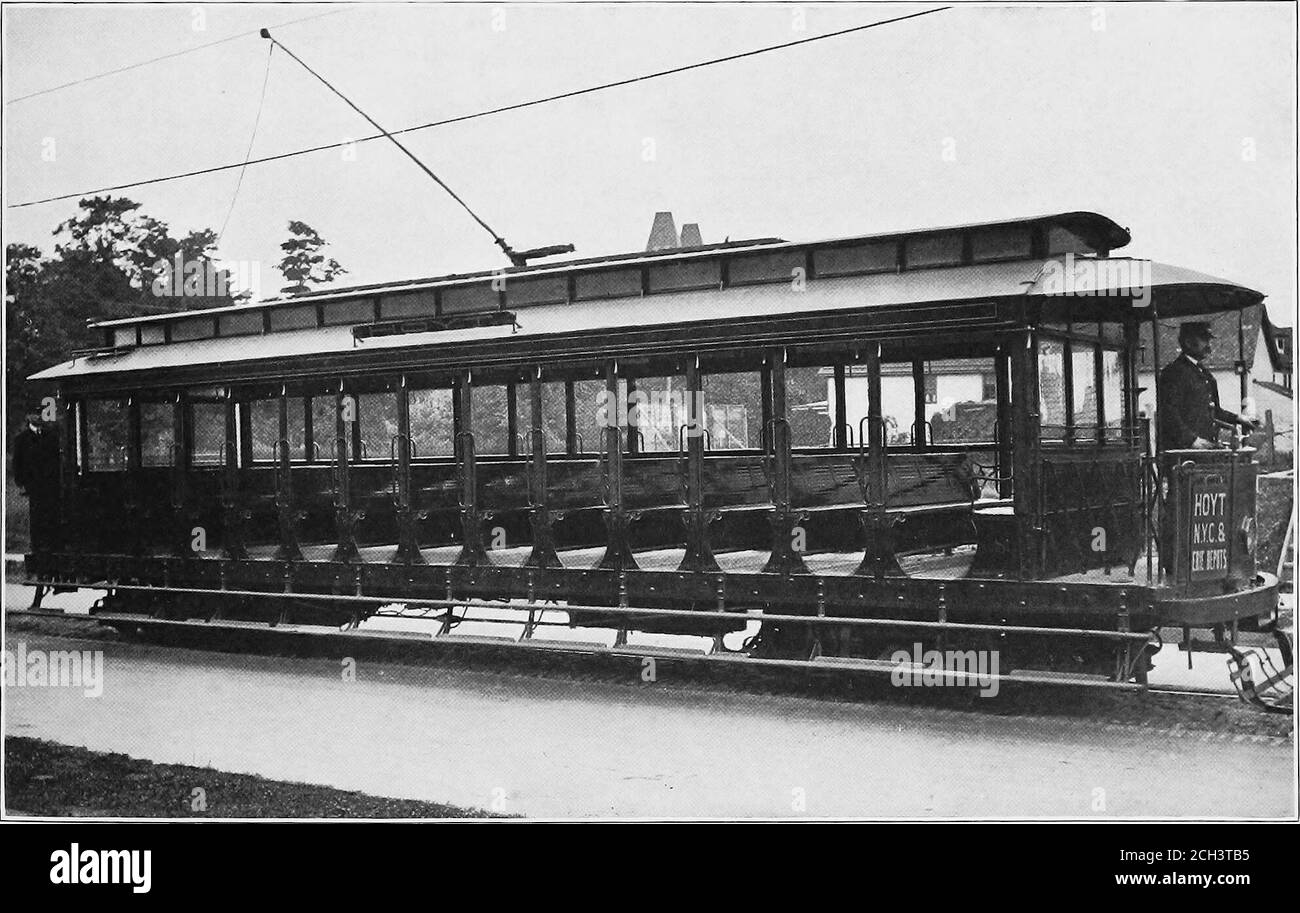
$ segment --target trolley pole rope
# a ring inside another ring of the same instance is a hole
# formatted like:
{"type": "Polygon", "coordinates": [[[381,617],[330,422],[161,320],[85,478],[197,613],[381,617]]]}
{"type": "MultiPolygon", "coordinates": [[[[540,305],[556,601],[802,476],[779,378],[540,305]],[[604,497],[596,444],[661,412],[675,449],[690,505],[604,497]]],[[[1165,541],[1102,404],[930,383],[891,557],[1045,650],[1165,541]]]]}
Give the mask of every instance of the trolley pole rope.
{"type": "Polygon", "coordinates": [[[392,134],[289,49],[272,36],[267,28],[261,28],[260,36],[272,42],[273,46],[281,49],[386,137],[449,195],[486,231],[491,235],[495,244],[515,263],[516,255],[510,245],[477,214],[471,209],[467,203],[426,165],[408,148],[392,134]]]}

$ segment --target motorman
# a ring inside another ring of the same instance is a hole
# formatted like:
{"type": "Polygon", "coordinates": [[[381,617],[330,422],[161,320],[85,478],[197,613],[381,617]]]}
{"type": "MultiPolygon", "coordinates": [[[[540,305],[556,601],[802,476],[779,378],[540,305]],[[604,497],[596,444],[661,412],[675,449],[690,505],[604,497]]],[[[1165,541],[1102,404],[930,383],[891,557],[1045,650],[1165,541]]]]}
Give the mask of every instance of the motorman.
{"type": "Polygon", "coordinates": [[[1160,373],[1158,416],[1161,450],[1194,449],[1209,449],[1218,445],[1218,424],[1238,425],[1251,432],[1257,426],[1252,420],[1220,407],[1217,382],[1204,363],[1211,350],[1213,336],[1209,324],[1204,322],[1184,322],[1179,329],[1180,355],[1160,373]]]}

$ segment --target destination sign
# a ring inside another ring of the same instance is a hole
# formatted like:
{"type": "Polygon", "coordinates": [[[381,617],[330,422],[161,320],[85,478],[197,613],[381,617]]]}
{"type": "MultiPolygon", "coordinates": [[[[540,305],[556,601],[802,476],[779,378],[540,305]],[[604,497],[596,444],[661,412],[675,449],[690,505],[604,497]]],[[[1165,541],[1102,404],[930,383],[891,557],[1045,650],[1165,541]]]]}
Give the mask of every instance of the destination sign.
{"type": "Polygon", "coordinates": [[[1229,526],[1227,485],[1221,476],[1194,476],[1191,487],[1188,538],[1190,553],[1189,567],[1192,580],[1224,577],[1228,570],[1228,540],[1229,526]]]}

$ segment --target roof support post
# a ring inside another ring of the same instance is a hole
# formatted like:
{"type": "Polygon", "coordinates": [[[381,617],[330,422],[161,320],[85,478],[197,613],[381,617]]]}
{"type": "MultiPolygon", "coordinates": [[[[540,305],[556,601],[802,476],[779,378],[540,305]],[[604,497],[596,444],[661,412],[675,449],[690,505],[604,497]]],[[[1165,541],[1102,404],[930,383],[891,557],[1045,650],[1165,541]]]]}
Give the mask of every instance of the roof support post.
{"type": "Polygon", "coordinates": [[[1163,448],[1159,425],[1160,419],[1159,407],[1160,399],[1160,376],[1162,368],[1161,361],[1159,335],[1159,321],[1157,304],[1153,295],[1150,307],[1152,350],[1153,388],[1153,402],[1155,406],[1154,415],[1156,464],[1158,468],[1163,468],[1163,448]]]}
{"type": "Polygon", "coordinates": [[[78,474],[79,414],[81,410],[81,400],[67,395],[61,389],[59,397],[59,412],[60,458],[59,539],[55,546],[56,551],[72,551],[79,540],[77,525],[79,482],[78,474]]]}
{"type": "Polygon", "coordinates": [[[547,465],[548,448],[544,422],[543,399],[544,389],[539,366],[532,370],[528,388],[530,412],[529,455],[530,471],[528,476],[530,511],[530,522],[533,534],[533,547],[525,563],[526,566],[544,568],[562,566],[555,549],[553,527],[554,515],[549,509],[549,491],[547,465]]]}
{"type": "Polygon", "coordinates": [[[1159,559],[1157,581],[1163,583],[1167,574],[1172,574],[1174,570],[1175,535],[1180,523],[1176,515],[1179,500],[1178,492],[1174,486],[1182,483],[1175,477],[1165,475],[1166,463],[1160,424],[1160,388],[1161,362],[1158,306],[1153,294],[1150,306],[1152,349],[1155,443],[1155,458],[1152,479],[1156,491],[1152,500],[1155,506],[1154,517],[1154,540],[1159,559]],[[1166,481],[1169,486],[1169,498],[1165,497],[1166,481]]]}
{"type": "Polygon", "coordinates": [[[126,483],[123,504],[128,533],[127,540],[128,554],[139,555],[143,553],[144,546],[141,533],[145,524],[141,522],[143,510],[142,498],[143,490],[141,475],[142,456],[141,447],[141,408],[139,395],[129,396],[127,410],[126,483]]]}
{"type": "MultiPolygon", "coordinates": [[[[188,475],[193,465],[193,429],[186,395],[182,392],[175,395],[172,406],[173,443],[170,456],[169,497],[171,528],[168,538],[171,553],[176,557],[185,558],[191,556],[188,522],[188,475]]],[[[143,427],[140,427],[142,444],[143,427]]]]}
{"type": "Polygon", "coordinates": [[[1066,426],[1063,433],[1062,438],[1067,445],[1074,445],[1077,430],[1075,414],[1073,373],[1073,340],[1068,334],[1074,327],[1070,324],[1066,335],[1061,341],[1063,353],[1062,362],[1062,397],[1064,405],[1066,426]]]}
{"type": "Polygon", "coordinates": [[[397,434],[390,443],[390,458],[393,462],[393,494],[398,530],[398,548],[394,559],[399,563],[409,565],[425,564],[425,560],[419,548],[418,535],[418,521],[426,517],[427,513],[416,509],[412,495],[412,471],[411,462],[413,455],[410,418],[410,398],[407,375],[401,375],[396,393],[397,419],[397,434]]]}
{"type": "MultiPolygon", "coordinates": [[[[126,466],[129,473],[137,474],[142,466],[142,433],[141,402],[138,394],[133,394],[128,399],[127,420],[126,466]]],[[[180,440],[179,435],[176,440],[180,440]]]]}
{"type": "Polygon", "coordinates": [[[361,406],[360,396],[357,394],[345,395],[345,403],[350,404],[350,412],[344,416],[347,421],[348,433],[348,460],[353,461],[361,460],[369,455],[362,437],[361,406]]]}
{"type": "Polygon", "coordinates": [[[344,383],[340,381],[335,395],[336,415],[336,430],[333,479],[334,485],[334,502],[337,543],[332,561],[348,563],[358,563],[362,562],[356,537],[356,525],[364,516],[364,511],[354,510],[351,503],[350,470],[350,451],[357,429],[356,398],[344,392],[344,383]]]}
{"type": "Polygon", "coordinates": [[[563,383],[565,402],[565,452],[571,455],[579,453],[578,440],[578,435],[576,423],[576,389],[574,380],[567,380],[563,383]]]}
{"type": "Polygon", "coordinates": [[[604,474],[603,483],[605,506],[604,519],[607,529],[607,549],[599,565],[601,569],[621,571],[638,568],[630,546],[630,527],[631,517],[625,508],[623,496],[623,435],[620,417],[619,382],[617,362],[611,359],[605,363],[606,399],[603,413],[605,417],[604,431],[604,474]]]}
{"type": "Polygon", "coordinates": [[[1238,325],[1237,330],[1238,352],[1237,364],[1240,388],[1240,404],[1235,411],[1244,411],[1246,400],[1249,396],[1249,372],[1252,366],[1247,364],[1245,358],[1245,340],[1244,309],[1239,309],[1238,314],[1238,325]]]}
{"type": "Polygon", "coordinates": [[[1123,403],[1120,415],[1111,418],[1119,418],[1123,436],[1126,443],[1134,441],[1136,433],[1139,429],[1138,414],[1138,368],[1137,364],[1139,340],[1138,318],[1131,310],[1125,314],[1123,321],[1123,342],[1121,358],[1123,393],[1123,403]]]}
{"type": "Polygon", "coordinates": [[[1094,392],[1096,428],[1095,439],[1098,445],[1104,445],[1106,441],[1106,427],[1108,419],[1105,400],[1103,347],[1100,330],[1102,324],[1098,323],[1099,337],[1097,344],[1093,346],[1094,363],[1093,367],[1094,379],[1094,392]]]}
{"type": "Polygon", "coordinates": [[[925,373],[923,360],[917,359],[912,362],[913,389],[914,399],[914,421],[912,427],[912,442],[914,446],[922,447],[928,443],[926,412],[925,373]]]}
{"type": "Polygon", "coordinates": [[[847,450],[849,445],[849,429],[847,415],[845,368],[843,363],[837,363],[833,368],[834,412],[833,447],[838,450],[847,450]]]}
{"type": "MultiPolygon", "coordinates": [[[[305,395],[298,399],[303,410],[304,448],[304,458],[307,463],[315,463],[318,449],[317,439],[312,406],[312,397],[305,395]]],[[[286,421],[281,427],[281,437],[287,448],[288,442],[287,407],[281,409],[282,415],[286,417],[286,421]]],[[[287,403],[287,394],[282,394],[282,403],[287,403]]]]}
{"type": "Polygon", "coordinates": [[[243,427],[247,433],[252,427],[248,419],[250,411],[247,403],[238,402],[233,388],[227,388],[224,402],[225,439],[224,443],[221,491],[222,514],[223,518],[222,545],[223,554],[227,559],[238,560],[247,557],[245,542],[245,524],[251,513],[244,507],[240,491],[240,466],[246,463],[241,451],[251,451],[251,435],[240,436],[240,423],[243,416],[243,427]]]}
{"type": "Polygon", "coordinates": [[[460,487],[460,508],[462,531],[462,547],[456,562],[459,566],[478,567],[492,564],[483,543],[482,528],[484,517],[478,506],[477,491],[476,449],[473,431],[473,388],[471,371],[463,371],[456,377],[455,396],[459,428],[454,439],[460,487]]]}
{"type": "Polygon", "coordinates": [[[237,412],[235,418],[237,423],[235,428],[238,456],[235,465],[239,468],[247,468],[252,466],[253,460],[253,444],[251,410],[251,404],[248,400],[238,401],[236,397],[234,388],[228,388],[228,395],[231,401],[236,403],[237,412]]]}
{"type": "Polygon", "coordinates": [[[806,514],[792,509],[792,436],[787,414],[787,402],[785,376],[785,349],[773,348],[766,353],[763,375],[765,381],[763,398],[765,410],[764,446],[770,455],[766,456],[770,466],[769,475],[775,509],[771,516],[772,536],[769,560],[762,570],[766,573],[809,573],[802,556],[802,548],[796,548],[796,539],[806,542],[806,536],[801,535],[799,524],[806,519],[806,514]]]}
{"type": "MultiPolygon", "coordinates": [[[[275,466],[275,501],[280,540],[275,559],[285,562],[302,560],[298,532],[298,523],[306,514],[297,508],[293,493],[291,459],[289,435],[289,399],[287,387],[282,386],[279,398],[279,415],[278,438],[273,451],[275,466]]],[[[310,458],[312,443],[310,418],[311,410],[307,408],[308,421],[307,425],[306,454],[310,458]]]]}
{"type": "MultiPolygon", "coordinates": [[[[773,451],[773,442],[770,437],[772,421],[777,414],[784,418],[784,381],[781,385],[782,408],[780,413],[775,412],[772,368],[771,359],[773,350],[769,350],[760,369],[761,407],[762,428],[760,446],[765,452],[773,451]]],[[[784,378],[784,361],[782,357],[781,373],[784,378]]],[[[780,350],[776,351],[780,357],[780,350]]]]}
{"type": "Polygon", "coordinates": [[[722,517],[718,510],[706,508],[704,502],[703,464],[707,431],[703,407],[702,380],[698,355],[688,357],[686,372],[686,424],[678,430],[679,438],[685,432],[687,491],[688,508],[684,519],[686,526],[686,551],[679,569],[686,571],[713,571],[719,568],[710,546],[710,526],[722,517]]]}
{"type": "MultiPolygon", "coordinates": [[[[887,512],[888,502],[888,485],[882,402],[881,361],[881,347],[879,342],[868,343],[866,354],[868,385],[867,439],[860,442],[858,459],[866,464],[858,468],[867,478],[867,507],[860,516],[866,537],[866,547],[863,560],[854,573],[879,577],[904,575],[894,553],[893,524],[887,512]]],[[[924,425],[918,415],[917,429],[924,436],[924,425]]],[[[914,378],[921,376],[916,370],[921,362],[913,362],[914,378]]]]}
{"type": "Polygon", "coordinates": [[[1013,444],[1014,436],[1012,416],[1011,384],[1010,380],[1011,360],[1004,346],[1000,344],[994,358],[995,378],[997,453],[996,460],[997,494],[999,498],[1010,498],[1014,489],[1014,475],[1012,467],[1014,463],[1013,444]]]}
{"type": "Polygon", "coordinates": [[[76,444],[78,452],[78,463],[83,473],[89,471],[91,458],[89,426],[88,403],[84,397],[78,397],[76,401],[77,409],[76,429],[77,433],[76,444]]]}
{"type": "Polygon", "coordinates": [[[1017,531],[1021,544],[1019,550],[1019,579],[1036,579],[1041,565],[1042,516],[1041,493],[1039,489],[1041,416],[1039,403],[1038,366],[1039,339],[1033,328],[1025,328],[1018,344],[1013,345],[1011,356],[1015,383],[1019,390],[1019,406],[1015,411],[1014,450],[1013,471],[1016,482],[1013,493],[1017,531]]]}
{"type": "Polygon", "coordinates": [[[509,380],[505,386],[507,409],[507,455],[512,458],[517,458],[519,454],[519,432],[518,409],[518,384],[513,380],[509,380]]]}

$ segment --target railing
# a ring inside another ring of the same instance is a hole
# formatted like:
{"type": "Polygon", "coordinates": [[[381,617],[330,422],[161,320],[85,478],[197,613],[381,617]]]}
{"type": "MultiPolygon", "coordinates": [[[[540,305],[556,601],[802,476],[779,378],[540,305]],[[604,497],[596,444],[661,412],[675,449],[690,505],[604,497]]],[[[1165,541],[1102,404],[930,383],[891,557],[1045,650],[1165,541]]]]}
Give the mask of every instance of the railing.
{"type": "Polygon", "coordinates": [[[685,442],[685,435],[688,433],[697,433],[705,438],[704,450],[711,450],[711,435],[707,428],[698,423],[686,423],[679,426],[677,435],[678,441],[678,454],[681,455],[687,453],[687,446],[685,442]]]}
{"type": "Polygon", "coordinates": [[[395,506],[402,506],[403,500],[400,467],[399,445],[405,440],[408,457],[414,458],[414,447],[408,434],[394,434],[390,440],[390,454],[389,458],[390,474],[390,495],[395,506]]]}
{"type": "Polygon", "coordinates": [[[473,486],[468,486],[469,494],[468,501],[466,496],[467,488],[467,473],[471,472],[475,458],[475,436],[473,432],[468,430],[462,430],[453,436],[453,447],[455,463],[455,477],[458,489],[457,498],[458,507],[462,510],[467,510],[476,505],[477,495],[473,490],[473,486]],[[461,441],[466,441],[466,446],[462,448],[461,441]]]}
{"type": "Polygon", "coordinates": [[[185,468],[184,464],[184,445],[178,442],[171,445],[170,452],[171,484],[169,493],[170,499],[170,506],[175,510],[183,509],[185,468]]]}
{"type": "MultiPolygon", "coordinates": [[[[836,436],[840,429],[844,430],[847,449],[851,449],[855,446],[853,426],[848,423],[842,422],[833,426],[832,431],[832,446],[836,436]]],[[[842,449],[833,445],[832,449],[842,449]]]]}
{"type": "MultiPolygon", "coordinates": [[[[613,487],[613,473],[611,467],[610,447],[606,447],[599,452],[598,457],[601,475],[601,486],[600,491],[602,507],[612,507],[613,487]]],[[[624,429],[620,426],[606,426],[606,438],[612,430],[615,437],[615,448],[621,457],[624,450],[624,429]]]]}

